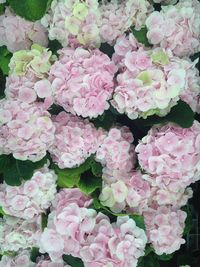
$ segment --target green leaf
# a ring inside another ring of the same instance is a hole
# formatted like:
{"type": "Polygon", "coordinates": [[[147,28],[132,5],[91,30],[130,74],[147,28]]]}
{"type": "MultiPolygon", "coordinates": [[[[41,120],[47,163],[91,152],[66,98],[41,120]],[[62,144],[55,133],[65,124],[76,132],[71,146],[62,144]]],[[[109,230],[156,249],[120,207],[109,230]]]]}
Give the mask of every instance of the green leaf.
{"type": "Polygon", "coordinates": [[[154,248],[150,245],[147,245],[145,249],[145,256],[149,255],[151,252],[154,252],[154,248]]]}
{"type": "Polygon", "coordinates": [[[3,176],[6,183],[9,185],[13,186],[17,186],[21,185],[22,180],[29,180],[33,176],[34,170],[36,170],[44,166],[44,165],[47,161],[47,157],[45,157],[41,160],[37,162],[32,162],[28,160],[24,161],[18,160],[14,158],[10,155],[8,156],[2,155],[0,158],[0,172],[3,172],[3,176]]]}
{"type": "Polygon", "coordinates": [[[32,162],[34,170],[42,168],[47,162],[48,159],[46,155],[45,157],[41,159],[41,160],[36,162],[32,162]]]}
{"type": "Polygon", "coordinates": [[[145,256],[141,258],[140,259],[139,263],[137,267],[160,267],[159,263],[157,259],[154,254],[150,253],[152,254],[148,254],[148,256],[145,256]]]}
{"type": "Polygon", "coordinates": [[[165,254],[165,253],[161,255],[156,255],[157,258],[162,261],[168,261],[172,259],[174,255],[173,253],[171,254],[165,254]]]}
{"type": "Polygon", "coordinates": [[[169,114],[164,117],[154,116],[147,117],[147,119],[138,119],[137,121],[141,126],[151,126],[157,124],[165,123],[170,122],[177,124],[183,128],[187,128],[191,127],[194,121],[194,117],[195,115],[194,113],[188,104],[183,101],[179,100],[177,105],[172,108],[169,114]]]}
{"type": "Polygon", "coordinates": [[[93,193],[97,188],[101,188],[102,186],[102,179],[93,175],[91,171],[86,171],[85,173],[81,175],[80,179],[77,185],[78,185],[79,189],[84,193],[88,195],[89,194],[93,193]]]}
{"type": "Polygon", "coordinates": [[[0,215],[6,215],[6,214],[2,208],[1,206],[0,208],[0,215]]]}
{"type": "Polygon", "coordinates": [[[12,56],[12,54],[7,50],[6,46],[2,46],[1,48],[0,46],[0,68],[2,71],[4,75],[8,75],[9,71],[9,65],[8,67],[11,58],[12,56]]]}
{"type": "Polygon", "coordinates": [[[93,119],[91,120],[95,126],[97,128],[101,127],[106,130],[109,130],[114,123],[115,123],[116,119],[116,115],[112,112],[109,110],[108,110],[103,113],[103,114],[99,116],[95,119],[93,119]]]}
{"type": "Polygon", "coordinates": [[[186,212],[187,213],[187,217],[185,221],[185,226],[183,234],[184,236],[190,233],[191,230],[193,226],[193,218],[191,210],[189,206],[189,205],[186,206],[180,209],[186,212]]]}
{"type": "Polygon", "coordinates": [[[194,121],[194,117],[195,115],[191,108],[190,107],[186,102],[180,100],[177,105],[172,108],[170,113],[168,114],[167,119],[168,121],[173,122],[177,124],[183,128],[188,128],[192,126],[194,121]]]}
{"type": "Polygon", "coordinates": [[[4,179],[7,184],[13,186],[17,186],[21,185],[21,183],[22,181],[15,164],[12,164],[4,173],[4,179]]]}
{"type": "Polygon", "coordinates": [[[27,160],[27,161],[16,160],[15,164],[16,166],[16,172],[21,179],[27,180],[31,179],[32,175],[33,177],[34,166],[32,162],[27,160]]]}
{"type": "Polygon", "coordinates": [[[80,175],[78,175],[65,171],[67,172],[59,172],[61,171],[57,172],[58,178],[57,183],[59,187],[64,188],[71,188],[75,186],[78,182],[80,178],[80,175]]]}
{"type": "Polygon", "coordinates": [[[32,262],[36,262],[38,256],[39,257],[41,255],[39,251],[39,248],[35,247],[32,247],[30,254],[30,259],[32,262]]]}
{"type": "Polygon", "coordinates": [[[102,163],[96,162],[94,159],[91,163],[91,170],[93,175],[97,177],[102,177],[102,170],[103,168],[101,164],[102,163]]]}
{"type": "Polygon", "coordinates": [[[49,40],[48,48],[51,50],[54,55],[58,55],[57,51],[61,49],[62,49],[62,45],[58,42],[60,41],[54,40],[49,40]]]}
{"type": "Polygon", "coordinates": [[[93,159],[89,158],[82,164],[79,167],[75,168],[67,169],[69,168],[64,169],[60,169],[57,165],[53,165],[53,168],[58,176],[58,180],[57,182],[60,187],[69,188],[67,187],[71,188],[78,184],[80,177],[81,174],[86,171],[90,169],[91,164],[92,160],[93,159]]]}
{"type": "Polygon", "coordinates": [[[41,224],[42,232],[47,226],[48,220],[48,216],[44,213],[42,213],[41,220],[41,224]]]}
{"type": "Polygon", "coordinates": [[[138,215],[134,214],[135,215],[129,215],[131,219],[132,218],[133,219],[138,227],[144,230],[147,228],[145,228],[144,217],[142,215],[138,215]]]}
{"type": "Polygon", "coordinates": [[[63,260],[72,267],[84,267],[84,265],[81,259],[76,257],[74,257],[70,255],[63,255],[63,260]]]}
{"type": "Polygon", "coordinates": [[[4,13],[5,9],[5,5],[4,4],[0,4],[0,15],[2,15],[4,13]]]}
{"type": "Polygon", "coordinates": [[[12,163],[11,163],[12,161],[12,157],[9,155],[0,155],[0,173],[2,173],[7,170],[12,163]]]}
{"type": "Polygon", "coordinates": [[[12,8],[16,14],[26,19],[31,21],[35,21],[40,19],[44,16],[52,1],[53,0],[8,0],[9,3],[12,8]]]}
{"type": "Polygon", "coordinates": [[[137,40],[139,42],[143,44],[148,47],[151,46],[151,45],[148,40],[147,35],[147,29],[148,28],[144,27],[142,29],[138,31],[133,28],[131,28],[133,34],[137,40]]]}

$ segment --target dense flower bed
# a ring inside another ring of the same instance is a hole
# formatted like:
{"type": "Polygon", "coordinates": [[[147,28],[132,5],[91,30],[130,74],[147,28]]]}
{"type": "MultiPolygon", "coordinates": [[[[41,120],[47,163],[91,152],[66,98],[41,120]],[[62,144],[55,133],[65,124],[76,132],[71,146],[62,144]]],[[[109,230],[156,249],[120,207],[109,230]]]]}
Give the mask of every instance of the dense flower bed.
{"type": "Polygon", "coordinates": [[[157,266],[160,259],[168,259],[185,244],[185,237],[189,228],[188,203],[193,196],[193,184],[200,180],[200,79],[196,53],[200,51],[200,2],[196,0],[100,0],[80,0],[26,1],[16,4],[16,0],[0,1],[0,69],[2,88],[0,105],[0,267],[130,267],[157,266]]]}

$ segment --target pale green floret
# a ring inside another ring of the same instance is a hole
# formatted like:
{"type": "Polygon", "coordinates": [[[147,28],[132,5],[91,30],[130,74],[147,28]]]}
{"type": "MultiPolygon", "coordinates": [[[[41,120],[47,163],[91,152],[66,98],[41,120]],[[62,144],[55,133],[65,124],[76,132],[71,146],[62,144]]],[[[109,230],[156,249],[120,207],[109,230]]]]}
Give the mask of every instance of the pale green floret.
{"type": "Polygon", "coordinates": [[[19,76],[24,75],[25,75],[27,66],[30,61],[32,58],[32,57],[26,50],[22,50],[14,53],[12,58],[11,59],[10,64],[11,74],[13,73],[19,76]]]}
{"type": "Polygon", "coordinates": [[[31,46],[31,50],[23,50],[15,52],[12,57],[10,63],[10,74],[15,74],[19,76],[25,75],[28,70],[30,69],[34,72],[36,76],[43,78],[44,74],[48,73],[49,70],[53,61],[55,61],[56,57],[52,56],[52,52],[45,48],[37,44],[34,44],[31,46]]]}
{"type": "Polygon", "coordinates": [[[147,71],[142,71],[142,73],[141,71],[137,77],[137,79],[141,80],[142,81],[144,85],[151,85],[152,83],[152,81],[150,73],[147,71]]]}
{"type": "Polygon", "coordinates": [[[82,21],[87,17],[88,13],[89,13],[88,8],[85,3],[79,3],[75,5],[73,9],[73,15],[77,18],[82,21]]]}
{"type": "Polygon", "coordinates": [[[99,197],[99,199],[102,205],[105,206],[110,207],[110,208],[114,206],[115,202],[112,190],[110,187],[106,186],[107,187],[104,187],[99,197]]]}
{"type": "Polygon", "coordinates": [[[65,26],[66,28],[71,34],[76,35],[79,33],[80,26],[79,25],[79,21],[74,17],[67,17],[65,20],[65,26]]]}
{"type": "Polygon", "coordinates": [[[161,50],[157,52],[153,52],[151,56],[151,58],[154,64],[155,62],[155,64],[158,63],[156,64],[167,65],[169,62],[169,58],[167,54],[161,50]]]}

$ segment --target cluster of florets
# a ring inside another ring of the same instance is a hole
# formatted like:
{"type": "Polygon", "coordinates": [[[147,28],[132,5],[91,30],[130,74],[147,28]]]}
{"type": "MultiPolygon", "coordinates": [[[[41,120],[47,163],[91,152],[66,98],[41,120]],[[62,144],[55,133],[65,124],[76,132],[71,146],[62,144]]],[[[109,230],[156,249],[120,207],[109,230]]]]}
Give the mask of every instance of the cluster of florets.
{"type": "Polygon", "coordinates": [[[166,115],[175,104],[181,99],[188,103],[195,112],[200,112],[200,100],[199,96],[200,82],[198,71],[195,67],[196,62],[193,62],[188,59],[180,59],[172,55],[171,51],[167,51],[160,48],[146,49],[140,45],[132,38],[121,37],[115,47],[115,53],[112,59],[120,66],[120,72],[117,77],[117,85],[114,91],[113,99],[111,102],[118,112],[127,114],[129,118],[134,119],[141,117],[145,118],[148,116],[155,114],[162,116],[166,115]]]}
{"type": "Polygon", "coordinates": [[[136,152],[138,153],[138,158],[141,168],[150,174],[148,181],[153,185],[155,185],[161,188],[167,188],[177,193],[182,188],[184,189],[193,182],[199,179],[200,169],[200,123],[195,120],[193,126],[185,129],[171,124],[167,124],[163,126],[155,126],[149,131],[148,135],[143,138],[136,148],[136,152]]]}
{"type": "Polygon", "coordinates": [[[96,160],[100,162],[102,165],[111,170],[125,170],[129,171],[133,167],[135,162],[135,158],[134,145],[132,144],[133,140],[133,136],[128,127],[124,126],[123,127],[119,127],[111,128],[98,149],[96,155],[96,160]]]}
{"type": "Polygon", "coordinates": [[[171,191],[167,188],[160,188],[159,186],[153,185],[149,182],[150,176],[146,174],[142,174],[141,171],[132,171],[128,172],[124,171],[111,171],[107,169],[104,169],[102,179],[103,177],[103,185],[101,193],[99,197],[101,204],[105,206],[110,208],[114,212],[120,212],[125,210],[129,213],[133,213],[142,214],[146,211],[148,211],[149,207],[154,204],[161,206],[164,205],[171,205],[177,208],[184,206],[187,202],[189,198],[191,198],[193,194],[191,188],[184,189],[180,189],[177,192],[171,191]]]}
{"type": "Polygon", "coordinates": [[[147,36],[151,44],[158,45],[165,49],[170,49],[175,55],[183,57],[184,56],[189,56],[199,51],[200,47],[200,21],[199,16],[200,8],[200,4],[198,0],[180,0],[176,5],[162,6],[161,12],[155,11],[149,15],[146,21],[146,25],[148,30],[147,36]]]}
{"type": "Polygon", "coordinates": [[[1,15],[0,16],[0,46],[6,45],[5,46],[12,52],[13,52],[24,49],[29,49],[33,43],[37,43],[43,46],[47,46],[48,42],[47,34],[46,30],[39,21],[33,22],[28,21],[13,13],[10,8],[6,7],[5,13],[1,15]]]}
{"type": "Polygon", "coordinates": [[[98,148],[103,141],[105,135],[104,131],[100,129],[98,131],[94,126],[94,125],[87,120],[84,120],[76,116],[62,112],[52,118],[54,124],[56,128],[55,134],[55,138],[53,143],[49,149],[49,151],[52,157],[53,161],[57,163],[60,168],[72,168],[78,166],[83,163],[86,159],[96,152],[98,148]]]}
{"type": "Polygon", "coordinates": [[[71,46],[76,47],[80,45],[91,47],[98,47],[103,42],[113,43],[116,39],[119,36],[129,29],[133,24],[138,31],[145,23],[145,19],[152,9],[148,1],[144,0],[131,0],[103,1],[99,4],[97,0],[87,0],[83,1],[77,0],[68,1],[64,0],[54,0],[48,13],[43,17],[41,21],[44,27],[48,28],[49,38],[52,40],[56,39],[64,46],[62,47],[71,46]]]}
{"type": "Polygon", "coordinates": [[[56,183],[57,177],[52,169],[51,171],[46,165],[41,169],[35,171],[31,179],[22,183],[20,186],[10,186],[5,183],[0,185],[0,205],[5,213],[13,216],[28,220],[38,217],[42,213],[46,211],[50,206],[55,197],[56,191],[56,183]]]}
{"type": "Polygon", "coordinates": [[[50,82],[47,79],[48,75],[51,65],[56,58],[57,57],[52,56],[52,52],[45,48],[36,44],[32,45],[30,50],[21,50],[14,53],[11,59],[9,66],[10,67],[9,76],[7,77],[6,84],[5,94],[8,99],[17,100],[27,103],[31,103],[36,101],[38,99],[44,99],[48,102],[52,102],[52,98],[53,94],[50,82]]]}
{"type": "Polygon", "coordinates": [[[150,209],[144,213],[144,217],[145,221],[147,235],[150,242],[152,243],[155,250],[158,255],[162,255],[163,253],[170,254],[177,250],[179,250],[181,245],[185,243],[185,241],[182,237],[185,225],[185,220],[187,216],[186,211],[178,210],[165,206],[161,207],[148,208],[150,209]]]}
{"type": "Polygon", "coordinates": [[[60,260],[63,254],[70,254],[76,257],[81,257],[86,267],[87,266],[100,266],[112,263],[114,267],[116,266],[127,267],[129,266],[136,267],[137,263],[139,257],[144,255],[144,250],[147,240],[144,230],[137,227],[133,219],[130,219],[127,215],[121,218],[117,218],[117,222],[112,224],[107,216],[100,213],[97,214],[95,210],[88,208],[87,205],[89,204],[88,199],[80,194],[77,189],[65,189],[65,194],[62,194],[62,190],[58,195],[58,207],[63,205],[62,196],[64,196],[65,208],[55,208],[49,216],[48,224],[41,237],[40,244],[40,248],[41,252],[48,252],[53,261],[60,260]],[[65,197],[67,193],[71,197],[65,197]],[[75,192],[76,197],[73,196],[75,192]],[[84,203],[84,198],[86,202],[84,203]]]}
{"type": "Polygon", "coordinates": [[[36,219],[30,220],[25,220],[15,217],[4,215],[3,218],[0,218],[0,253],[2,254],[5,252],[10,251],[17,252],[21,250],[22,249],[28,249],[34,247],[38,247],[41,234],[42,233],[40,225],[41,225],[41,217],[37,217],[36,219]]]}
{"type": "Polygon", "coordinates": [[[17,255],[10,253],[10,255],[3,255],[0,261],[0,267],[42,267],[72,267],[69,265],[67,265],[61,262],[53,262],[49,259],[43,256],[42,256],[38,258],[37,259],[36,263],[31,261],[31,255],[30,250],[21,250],[23,251],[19,251],[17,255]]]}
{"type": "Polygon", "coordinates": [[[60,59],[51,67],[49,81],[50,79],[55,96],[55,102],[63,107],[68,112],[84,117],[96,117],[109,108],[108,100],[111,99],[114,88],[114,76],[117,70],[115,65],[108,56],[104,54],[97,49],[91,51],[81,48],[73,49],[68,48],[60,50],[60,59]]]}
{"type": "Polygon", "coordinates": [[[16,159],[25,160],[38,161],[42,159],[46,154],[46,152],[53,143],[54,138],[55,128],[51,120],[50,113],[45,110],[42,103],[36,102],[30,104],[23,102],[15,101],[11,101],[3,98],[0,102],[0,154],[8,154],[12,153],[16,159]]]}

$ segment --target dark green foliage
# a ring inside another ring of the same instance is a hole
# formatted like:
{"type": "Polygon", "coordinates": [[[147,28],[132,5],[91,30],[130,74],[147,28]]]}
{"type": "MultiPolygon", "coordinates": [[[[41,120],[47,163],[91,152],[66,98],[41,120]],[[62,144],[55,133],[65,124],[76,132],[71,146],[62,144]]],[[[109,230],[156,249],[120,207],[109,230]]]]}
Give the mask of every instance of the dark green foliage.
{"type": "Polygon", "coordinates": [[[0,173],[2,173],[4,179],[7,184],[13,186],[17,186],[21,185],[22,181],[25,180],[30,180],[33,175],[34,170],[38,169],[44,166],[44,165],[47,161],[47,157],[45,157],[41,160],[37,162],[32,162],[28,160],[25,161],[17,160],[10,155],[1,155],[0,158],[0,173]]]}
{"type": "Polygon", "coordinates": [[[8,0],[9,3],[12,8],[16,14],[26,19],[26,20],[35,21],[39,20],[40,19],[44,16],[48,9],[52,1],[53,0],[8,0]]]}

